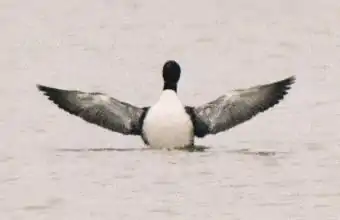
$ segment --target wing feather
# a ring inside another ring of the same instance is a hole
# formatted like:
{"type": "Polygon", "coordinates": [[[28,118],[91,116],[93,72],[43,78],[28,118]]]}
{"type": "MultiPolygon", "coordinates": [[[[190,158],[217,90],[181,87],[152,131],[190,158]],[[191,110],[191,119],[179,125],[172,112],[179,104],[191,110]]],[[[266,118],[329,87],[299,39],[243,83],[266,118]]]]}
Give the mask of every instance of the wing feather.
{"type": "Polygon", "coordinates": [[[116,132],[124,134],[141,135],[141,126],[142,118],[145,112],[146,108],[140,108],[113,98],[101,93],[89,93],[73,90],[66,90],[49,87],[41,85],[37,85],[38,89],[43,92],[46,96],[60,108],[72,114],[80,117],[86,121],[116,132]]]}
{"type": "Polygon", "coordinates": [[[277,104],[284,98],[291,86],[295,81],[295,77],[293,76],[283,80],[264,85],[261,85],[245,89],[234,90],[206,104],[196,107],[187,107],[187,111],[192,115],[195,127],[195,135],[199,137],[203,137],[208,134],[215,134],[224,131],[233,127],[250,119],[259,113],[263,112],[277,104]]]}

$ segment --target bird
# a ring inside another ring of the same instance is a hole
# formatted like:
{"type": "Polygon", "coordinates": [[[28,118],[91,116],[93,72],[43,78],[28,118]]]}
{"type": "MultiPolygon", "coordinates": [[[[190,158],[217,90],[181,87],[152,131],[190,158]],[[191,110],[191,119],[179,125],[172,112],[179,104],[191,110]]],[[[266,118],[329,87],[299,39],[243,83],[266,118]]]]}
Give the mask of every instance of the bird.
{"type": "Polygon", "coordinates": [[[265,111],[279,103],[288,92],[292,84],[296,81],[296,76],[291,76],[279,81],[274,82],[241,89],[231,90],[212,101],[198,106],[190,106],[182,104],[177,95],[177,87],[181,74],[181,66],[174,60],[167,60],[163,66],[162,73],[164,84],[159,99],[154,105],[142,107],[138,107],[129,103],[121,101],[106,94],[98,92],[84,92],[76,90],[69,90],[50,87],[41,84],[37,84],[37,88],[55,104],[60,108],[69,113],[79,117],[88,122],[124,135],[139,135],[147,147],[157,149],[172,149],[190,147],[195,145],[195,138],[202,138],[208,135],[214,135],[218,133],[226,131],[249,120],[260,113],[265,111]]]}

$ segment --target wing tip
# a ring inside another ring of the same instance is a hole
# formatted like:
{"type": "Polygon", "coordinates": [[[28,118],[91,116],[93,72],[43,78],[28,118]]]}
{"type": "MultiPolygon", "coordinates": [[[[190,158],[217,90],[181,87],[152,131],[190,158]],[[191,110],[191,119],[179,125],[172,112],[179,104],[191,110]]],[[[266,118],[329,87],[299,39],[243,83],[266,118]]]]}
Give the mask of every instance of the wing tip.
{"type": "Polygon", "coordinates": [[[44,96],[46,96],[48,100],[49,100],[55,104],[60,108],[71,114],[76,114],[75,110],[76,109],[72,107],[71,103],[67,99],[67,95],[65,90],[63,90],[39,84],[36,84],[37,89],[42,92],[44,96]]]}
{"type": "Polygon", "coordinates": [[[37,89],[41,91],[44,90],[44,89],[46,86],[40,84],[36,84],[37,89]]]}
{"type": "Polygon", "coordinates": [[[292,84],[294,84],[296,80],[296,76],[294,75],[291,76],[284,79],[268,85],[264,87],[270,88],[269,89],[267,95],[268,101],[265,105],[261,107],[261,112],[262,112],[272,107],[281,102],[288,93],[291,88],[292,84]]]}
{"type": "Polygon", "coordinates": [[[39,84],[36,84],[37,89],[42,92],[46,93],[52,90],[53,90],[53,88],[39,84]]]}
{"type": "Polygon", "coordinates": [[[42,92],[44,96],[45,96],[51,101],[61,108],[64,108],[61,106],[64,106],[62,98],[64,95],[62,90],[56,88],[50,87],[44,85],[38,84],[36,84],[37,89],[42,92]]]}
{"type": "Polygon", "coordinates": [[[288,84],[286,85],[291,85],[295,83],[296,81],[296,76],[294,75],[291,76],[283,80],[284,81],[288,84]]]}
{"type": "Polygon", "coordinates": [[[49,89],[49,87],[39,84],[36,85],[36,86],[39,91],[43,93],[43,95],[48,96],[49,97],[48,93],[49,89]]]}
{"type": "Polygon", "coordinates": [[[56,89],[58,88],[49,87],[44,85],[38,84],[36,84],[37,89],[43,93],[45,95],[50,97],[57,94],[59,94],[64,90],[56,89]]]}
{"type": "Polygon", "coordinates": [[[280,90],[286,94],[287,92],[296,81],[296,77],[297,76],[293,75],[275,83],[273,83],[277,85],[276,88],[280,90]]]}

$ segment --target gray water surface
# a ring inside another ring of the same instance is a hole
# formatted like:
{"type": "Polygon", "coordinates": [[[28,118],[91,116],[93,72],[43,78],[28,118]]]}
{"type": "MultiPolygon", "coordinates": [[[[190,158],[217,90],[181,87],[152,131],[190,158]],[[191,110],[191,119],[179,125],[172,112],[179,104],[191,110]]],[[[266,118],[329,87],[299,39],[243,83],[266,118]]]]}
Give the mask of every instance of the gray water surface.
{"type": "Polygon", "coordinates": [[[0,4],[0,101],[0,219],[18,220],[107,219],[246,219],[279,219],[340,220],[340,137],[339,133],[340,121],[340,2],[336,0],[316,1],[294,0],[226,1],[178,1],[151,0],[142,2],[133,0],[116,1],[100,0],[45,1],[3,0],[0,4]],[[210,101],[230,90],[278,80],[296,74],[297,82],[281,104],[246,123],[218,135],[199,140],[196,144],[211,147],[204,152],[162,151],[146,150],[140,138],[116,134],[87,123],[58,109],[37,91],[35,85],[39,83],[60,88],[105,92],[117,98],[139,106],[150,105],[156,101],[162,88],[161,67],[167,59],[175,59],[181,64],[183,73],[179,86],[179,95],[184,104],[197,105],[210,101]]]}

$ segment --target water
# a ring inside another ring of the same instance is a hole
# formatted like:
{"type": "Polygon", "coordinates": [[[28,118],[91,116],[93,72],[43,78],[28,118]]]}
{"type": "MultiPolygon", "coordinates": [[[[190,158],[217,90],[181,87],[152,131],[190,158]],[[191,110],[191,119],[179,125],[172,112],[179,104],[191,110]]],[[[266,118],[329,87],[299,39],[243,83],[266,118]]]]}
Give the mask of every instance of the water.
{"type": "Polygon", "coordinates": [[[262,0],[256,2],[244,1],[148,1],[143,3],[136,1],[42,1],[5,0],[0,3],[0,23],[1,27],[0,56],[0,213],[1,219],[241,219],[318,219],[336,220],[340,218],[340,152],[339,148],[340,106],[339,80],[340,58],[340,2],[335,0],[322,1],[262,0]],[[141,106],[152,104],[156,101],[162,86],[160,70],[166,59],[176,59],[182,66],[183,74],[179,87],[179,95],[183,102],[189,105],[205,103],[230,90],[278,80],[291,75],[297,75],[297,81],[284,101],[273,109],[227,132],[197,141],[202,145],[211,147],[205,152],[159,151],[141,150],[144,146],[139,138],[119,135],[89,124],[58,109],[36,90],[36,83],[64,88],[106,92],[119,99],[141,106]]]}

